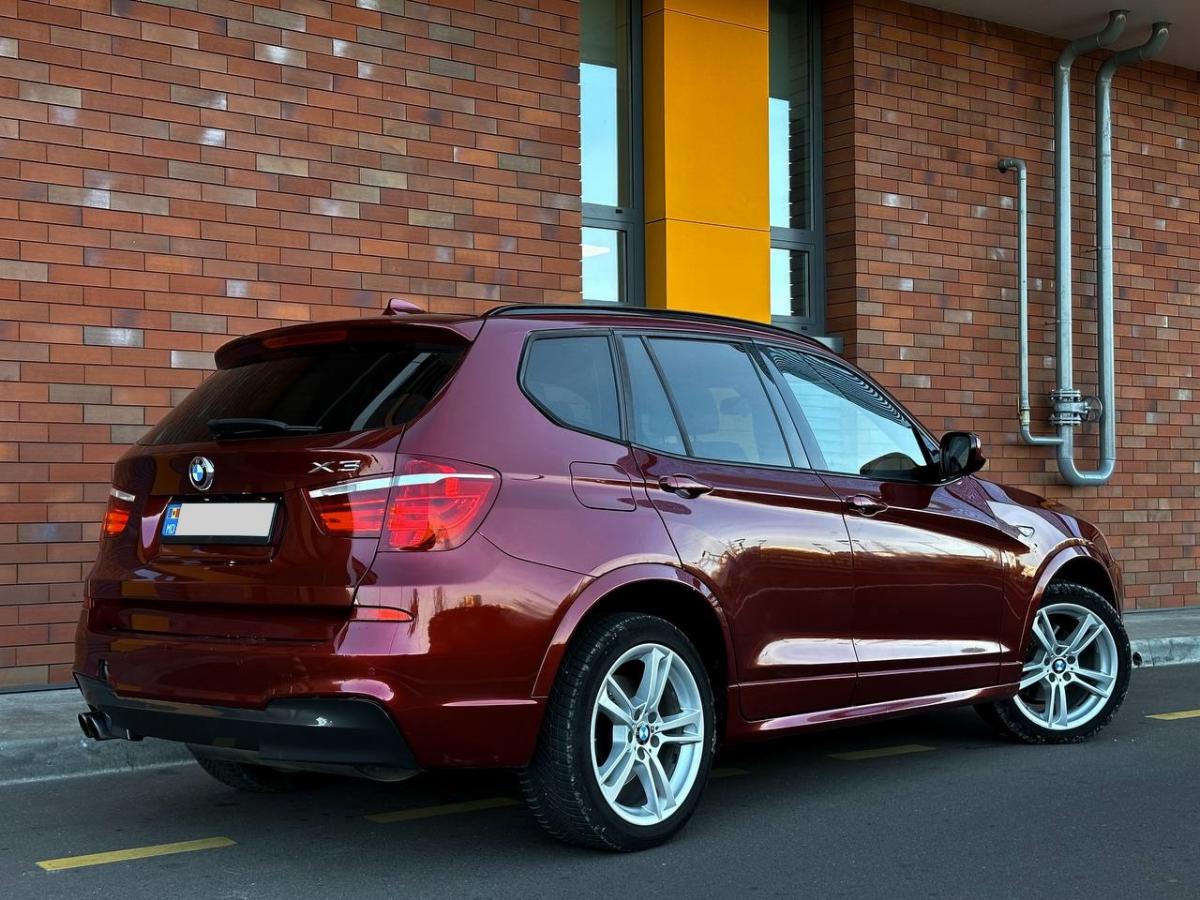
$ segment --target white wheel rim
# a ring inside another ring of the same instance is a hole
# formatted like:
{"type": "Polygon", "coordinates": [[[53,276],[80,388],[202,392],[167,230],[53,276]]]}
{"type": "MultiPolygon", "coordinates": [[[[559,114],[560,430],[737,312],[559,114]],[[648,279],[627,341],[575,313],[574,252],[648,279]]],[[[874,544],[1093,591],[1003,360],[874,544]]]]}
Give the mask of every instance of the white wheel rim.
{"type": "Polygon", "coordinates": [[[682,805],[694,787],[702,763],[705,728],[704,712],[697,680],[679,655],[662,644],[645,643],[624,652],[607,672],[594,703],[591,721],[591,758],[595,777],[601,793],[611,809],[627,822],[643,826],[659,824],[672,816],[682,805]]]}
{"type": "Polygon", "coordinates": [[[1082,606],[1069,603],[1056,603],[1039,610],[1033,624],[1033,647],[1022,672],[1019,692],[1015,700],[1017,707],[1034,724],[1053,731],[1066,731],[1082,726],[1099,714],[1113,694],[1118,680],[1120,660],[1114,636],[1106,623],[1094,612],[1082,606]]]}

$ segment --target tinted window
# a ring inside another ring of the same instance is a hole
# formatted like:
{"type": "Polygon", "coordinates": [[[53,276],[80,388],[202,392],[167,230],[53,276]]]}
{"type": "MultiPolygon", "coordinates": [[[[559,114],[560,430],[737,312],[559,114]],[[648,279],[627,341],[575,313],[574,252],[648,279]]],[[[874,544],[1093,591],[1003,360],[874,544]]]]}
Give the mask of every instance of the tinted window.
{"type": "Polygon", "coordinates": [[[683,424],[692,455],[700,458],[735,462],[787,466],[791,463],[779,424],[765,392],[754,361],[740,346],[710,341],[655,338],[649,342],[661,368],[683,424]]]}
{"type": "MultiPolygon", "coordinates": [[[[443,386],[464,351],[460,348],[370,344],[358,345],[341,344],[294,351],[215,371],[148,434],[143,442],[160,445],[212,440],[207,423],[214,418],[255,418],[276,420],[294,426],[310,426],[310,433],[352,432],[405,424],[421,412],[436,392],[443,386]]],[[[254,437],[271,437],[279,432],[263,432],[254,437]]]]}
{"type": "Polygon", "coordinates": [[[818,358],[773,349],[769,354],[776,363],[799,405],[824,460],[824,468],[833,472],[882,478],[915,478],[922,476],[927,460],[915,428],[892,401],[864,379],[842,366],[818,358]]]}
{"type": "Polygon", "coordinates": [[[524,387],[545,411],[567,426],[615,437],[620,435],[616,382],[608,337],[602,336],[566,336],[534,339],[529,345],[523,376],[524,387]]]}
{"type": "Polygon", "coordinates": [[[633,442],[642,446],[684,456],[686,452],[677,422],[658,375],[640,338],[626,338],[623,342],[630,381],[630,409],[631,438],[633,442]]]}

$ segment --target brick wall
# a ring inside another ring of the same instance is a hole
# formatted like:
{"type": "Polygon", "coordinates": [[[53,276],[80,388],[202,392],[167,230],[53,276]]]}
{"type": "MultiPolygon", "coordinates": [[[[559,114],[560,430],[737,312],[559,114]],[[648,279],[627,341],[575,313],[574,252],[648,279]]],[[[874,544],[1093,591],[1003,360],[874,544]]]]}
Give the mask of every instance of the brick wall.
{"type": "Polygon", "coordinates": [[[154,0],[8,0],[0,5],[0,685],[63,681],[68,673],[82,580],[93,558],[112,462],[212,367],[212,351],[232,336],[290,322],[375,314],[390,294],[413,298],[437,310],[473,310],[494,301],[573,302],[579,295],[578,26],[575,0],[356,0],[154,0]]]}
{"type": "MultiPolygon", "coordinates": [[[[1016,223],[1014,178],[997,173],[996,159],[1013,154],[1029,162],[1032,382],[1037,430],[1048,431],[1046,395],[1053,382],[1052,67],[1063,41],[888,0],[853,3],[828,2],[825,13],[826,184],[830,329],[845,338],[848,355],[891,387],[932,429],[969,428],[981,433],[992,460],[985,475],[1062,499],[1101,523],[1123,564],[1130,606],[1149,608],[1200,603],[1196,547],[1200,499],[1200,417],[1193,377],[1200,360],[1200,84],[1197,73],[1154,63],[1119,70],[1112,89],[1119,461],[1116,477],[1105,487],[1073,489],[1061,484],[1049,448],[1026,447],[1016,435],[1016,223]]],[[[1077,61],[1073,71],[1077,387],[1095,393],[1094,211],[1092,165],[1092,88],[1102,53],[1077,61]]],[[[1084,427],[1083,462],[1095,467],[1095,425],[1084,427]]]]}

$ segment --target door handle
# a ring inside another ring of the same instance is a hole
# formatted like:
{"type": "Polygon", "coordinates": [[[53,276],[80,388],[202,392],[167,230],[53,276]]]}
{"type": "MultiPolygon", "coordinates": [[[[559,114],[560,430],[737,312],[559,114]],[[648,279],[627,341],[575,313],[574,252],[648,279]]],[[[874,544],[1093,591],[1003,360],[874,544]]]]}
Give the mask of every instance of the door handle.
{"type": "Polygon", "coordinates": [[[659,477],[658,484],[662,489],[688,499],[709,493],[713,490],[712,486],[699,481],[686,474],[676,474],[674,475],[666,475],[659,477]]]}
{"type": "Polygon", "coordinates": [[[846,503],[849,508],[858,514],[869,517],[876,515],[888,508],[887,504],[879,500],[866,495],[854,495],[847,499],[846,503]]]}

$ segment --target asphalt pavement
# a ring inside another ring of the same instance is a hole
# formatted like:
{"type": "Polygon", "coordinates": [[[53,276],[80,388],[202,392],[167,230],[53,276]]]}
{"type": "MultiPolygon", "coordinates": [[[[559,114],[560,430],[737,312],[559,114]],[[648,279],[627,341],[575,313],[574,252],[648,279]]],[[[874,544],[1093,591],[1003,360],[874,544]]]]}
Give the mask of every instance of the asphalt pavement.
{"type": "Polygon", "coordinates": [[[886,723],[818,733],[723,752],[700,809],[684,833],[664,847],[636,855],[613,855],[566,848],[543,836],[515,798],[515,777],[506,773],[431,774],[397,785],[341,780],[299,795],[242,795],[209,779],[194,764],[0,787],[0,896],[9,900],[71,898],[316,898],[651,897],[1124,898],[1197,898],[1200,883],[1200,666],[1137,670],[1125,705],[1109,728],[1087,745],[1029,748],[999,739],[969,710],[947,711],[886,723]]]}

